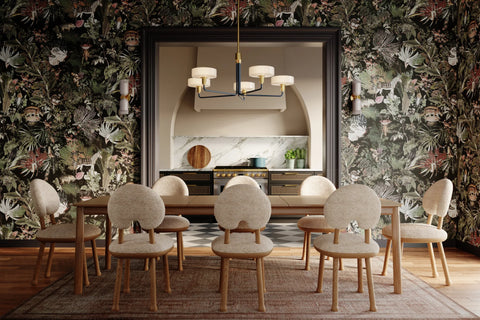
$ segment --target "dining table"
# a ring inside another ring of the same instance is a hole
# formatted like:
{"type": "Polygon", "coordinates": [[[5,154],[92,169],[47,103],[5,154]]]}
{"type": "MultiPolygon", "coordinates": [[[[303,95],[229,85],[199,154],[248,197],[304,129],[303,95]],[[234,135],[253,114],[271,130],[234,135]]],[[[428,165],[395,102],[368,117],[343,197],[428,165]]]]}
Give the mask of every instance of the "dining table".
{"type": "MultiPolygon", "coordinates": [[[[74,282],[74,294],[83,294],[83,259],[85,251],[84,236],[85,215],[105,215],[105,269],[111,269],[111,256],[108,249],[112,239],[112,226],[108,216],[108,207],[109,195],[104,195],[88,200],[74,203],[77,209],[76,226],[75,259],[74,282]]],[[[323,196],[305,195],[268,195],[272,207],[271,216],[291,216],[322,215],[324,207],[327,197],[323,196]]],[[[181,214],[186,216],[203,215],[214,215],[214,206],[218,195],[191,195],[189,196],[162,196],[165,207],[165,214],[181,214]]],[[[395,201],[381,198],[381,214],[391,216],[392,232],[393,276],[393,292],[399,294],[402,292],[401,270],[401,250],[400,227],[400,219],[399,208],[401,204],[395,201]]]]}

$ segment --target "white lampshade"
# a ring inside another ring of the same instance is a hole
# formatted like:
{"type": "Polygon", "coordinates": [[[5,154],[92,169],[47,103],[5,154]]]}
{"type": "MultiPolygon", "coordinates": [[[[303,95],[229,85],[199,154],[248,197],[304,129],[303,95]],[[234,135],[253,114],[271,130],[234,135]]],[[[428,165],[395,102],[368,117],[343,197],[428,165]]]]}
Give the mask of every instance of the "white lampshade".
{"type": "Polygon", "coordinates": [[[200,78],[204,77],[208,79],[212,79],[216,78],[217,74],[217,72],[215,68],[207,67],[198,67],[192,69],[192,77],[195,78],[200,78]]]}
{"type": "MultiPolygon", "coordinates": [[[[200,78],[189,78],[187,83],[188,87],[196,88],[199,87],[203,87],[202,79],[200,78]]],[[[210,87],[210,80],[208,79],[206,79],[205,87],[210,87]]]]}
{"type": "MultiPolygon", "coordinates": [[[[250,91],[255,89],[255,83],[253,82],[245,81],[241,81],[241,91],[250,91]]],[[[235,81],[233,87],[235,91],[237,88],[237,84],[235,81]]]]}
{"type": "Polygon", "coordinates": [[[256,65],[258,66],[253,66],[249,67],[249,76],[251,77],[258,78],[261,76],[265,76],[263,77],[268,78],[274,76],[275,68],[271,66],[263,65],[256,65]]]}
{"type": "Polygon", "coordinates": [[[361,114],[361,100],[357,98],[352,101],[352,114],[357,115],[361,114]]]}
{"type": "Polygon", "coordinates": [[[280,76],[275,76],[271,78],[271,85],[275,86],[279,86],[283,84],[283,85],[287,86],[295,84],[294,83],[294,78],[293,76],[285,75],[278,75],[280,76]]]}
{"type": "Polygon", "coordinates": [[[120,94],[125,96],[128,95],[129,91],[129,80],[127,79],[124,79],[120,80],[120,94]]]}
{"type": "Polygon", "coordinates": [[[127,99],[120,99],[120,106],[118,112],[119,115],[124,115],[128,114],[129,103],[127,99]]]}
{"type": "Polygon", "coordinates": [[[354,79],[352,83],[352,94],[355,96],[359,96],[361,92],[361,84],[360,80],[356,79],[354,79]]]}

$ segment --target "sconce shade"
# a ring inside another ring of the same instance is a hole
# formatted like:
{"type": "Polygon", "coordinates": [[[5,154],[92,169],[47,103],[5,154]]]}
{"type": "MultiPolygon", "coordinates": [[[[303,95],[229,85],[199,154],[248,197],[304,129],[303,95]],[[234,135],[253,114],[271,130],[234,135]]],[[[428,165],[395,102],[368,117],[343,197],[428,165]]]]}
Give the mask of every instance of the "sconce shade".
{"type": "Polygon", "coordinates": [[[192,78],[202,78],[204,77],[208,79],[213,79],[217,77],[217,72],[215,68],[207,67],[198,67],[192,69],[192,78]]]}
{"type": "Polygon", "coordinates": [[[124,115],[128,114],[129,103],[127,99],[120,99],[120,106],[118,112],[119,115],[124,115]]]}
{"type": "Polygon", "coordinates": [[[124,79],[120,80],[120,94],[125,96],[128,95],[129,91],[129,80],[127,79],[124,79]]]}
{"type": "MultiPolygon", "coordinates": [[[[192,87],[194,88],[201,87],[203,86],[202,79],[200,78],[189,78],[187,83],[188,85],[188,87],[192,87]]],[[[206,80],[205,87],[210,87],[210,79],[207,78],[206,80]]]]}
{"type": "Polygon", "coordinates": [[[357,115],[361,114],[361,100],[359,99],[354,99],[352,102],[352,113],[353,115],[357,115]]]}
{"type": "Polygon", "coordinates": [[[293,76],[283,75],[279,75],[271,78],[271,85],[275,86],[286,85],[284,86],[289,86],[294,84],[294,78],[293,76]]]}
{"type": "Polygon", "coordinates": [[[271,66],[263,65],[256,65],[258,66],[253,66],[249,67],[249,76],[251,77],[258,78],[261,76],[268,78],[274,76],[275,72],[275,68],[271,66]]]}
{"type": "MultiPolygon", "coordinates": [[[[255,89],[255,83],[247,81],[241,81],[241,91],[250,91],[255,89]]],[[[237,84],[235,81],[232,89],[237,90],[237,84]]]]}
{"type": "Polygon", "coordinates": [[[355,96],[359,96],[361,92],[361,84],[360,80],[356,79],[354,79],[352,85],[352,94],[355,96]]]}

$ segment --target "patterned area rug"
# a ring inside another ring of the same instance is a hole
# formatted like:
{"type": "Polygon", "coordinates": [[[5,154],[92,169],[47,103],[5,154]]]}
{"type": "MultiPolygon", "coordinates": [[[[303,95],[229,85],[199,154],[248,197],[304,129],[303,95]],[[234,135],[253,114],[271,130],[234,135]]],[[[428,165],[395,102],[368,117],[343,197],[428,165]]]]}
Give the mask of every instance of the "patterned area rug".
{"type": "Polygon", "coordinates": [[[164,286],[161,263],[158,263],[158,281],[157,286],[158,312],[148,312],[149,294],[149,274],[143,270],[143,261],[132,261],[131,290],[129,294],[121,293],[120,312],[111,312],[115,274],[114,270],[104,271],[101,277],[90,276],[91,283],[82,296],[73,296],[73,279],[71,274],[56,282],[4,317],[4,319],[179,319],[467,319],[477,317],[459,305],[407,271],[403,270],[403,294],[394,294],[390,268],[390,276],[383,277],[379,275],[381,270],[381,258],[373,258],[373,267],[377,312],[370,312],[366,280],[364,276],[364,293],[356,293],[356,260],[344,260],[345,269],[339,273],[339,312],[331,312],[331,293],[332,261],[326,261],[324,288],[323,293],[315,293],[318,271],[318,261],[313,261],[310,271],[303,271],[304,262],[295,257],[267,257],[265,262],[267,291],[265,297],[267,313],[257,312],[258,305],[256,285],[255,263],[251,260],[232,260],[230,272],[228,311],[224,313],[219,311],[220,297],[218,290],[220,261],[218,257],[207,257],[187,256],[183,272],[176,271],[176,257],[170,257],[172,294],[168,294],[163,291],[164,286]]]}

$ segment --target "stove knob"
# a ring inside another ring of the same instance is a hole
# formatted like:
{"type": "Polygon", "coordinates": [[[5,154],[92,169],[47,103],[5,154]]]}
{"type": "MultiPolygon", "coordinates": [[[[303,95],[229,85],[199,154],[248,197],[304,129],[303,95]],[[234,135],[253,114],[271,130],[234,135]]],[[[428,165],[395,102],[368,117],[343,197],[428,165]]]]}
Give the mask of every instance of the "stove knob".
{"type": "Polygon", "coordinates": [[[233,174],[229,173],[228,172],[227,177],[231,177],[232,175],[233,174]]]}
{"type": "Polygon", "coordinates": [[[262,177],[266,177],[266,173],[264,173],[263,172],[262,177]]]}
{"type": "Polygon", "coordinates": [[[246,173],[245,176],[250,176],[250,174],[248,173],[246,173]]]}
{"type": "Polygon", "coordinates": [[[222,173],[221,176],[224,177],[225,177],[225,173],[222,173]]]}
{"type": "Polygon", "coordinates": [[[235,173],[232,174],[233,178],[234,177],[238,175],[235,173]]]}

